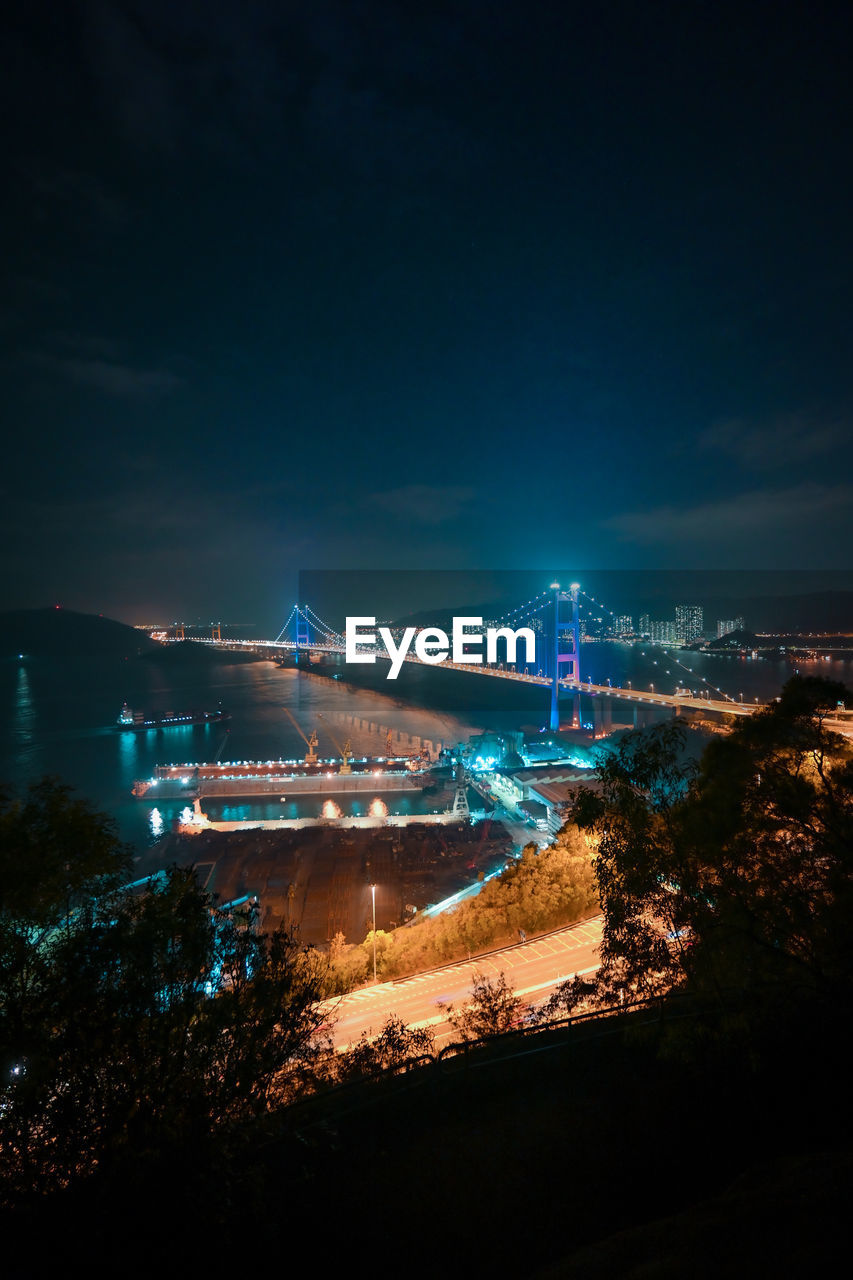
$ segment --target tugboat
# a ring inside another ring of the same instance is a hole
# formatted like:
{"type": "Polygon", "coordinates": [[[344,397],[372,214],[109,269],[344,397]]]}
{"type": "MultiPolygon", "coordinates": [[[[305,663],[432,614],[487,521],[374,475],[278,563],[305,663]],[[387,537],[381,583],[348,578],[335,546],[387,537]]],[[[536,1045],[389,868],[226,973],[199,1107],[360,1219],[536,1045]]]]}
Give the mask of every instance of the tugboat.
{"type": "Polygon", "coordinates": [[[171,712],[161,715],[147,715],[144,711],[134,710],[125,702],[116,723],[119,729],[143,730],[230,722],[231,714],[220,706],[216,711],[184,711],[175,713],[171,712]]]}

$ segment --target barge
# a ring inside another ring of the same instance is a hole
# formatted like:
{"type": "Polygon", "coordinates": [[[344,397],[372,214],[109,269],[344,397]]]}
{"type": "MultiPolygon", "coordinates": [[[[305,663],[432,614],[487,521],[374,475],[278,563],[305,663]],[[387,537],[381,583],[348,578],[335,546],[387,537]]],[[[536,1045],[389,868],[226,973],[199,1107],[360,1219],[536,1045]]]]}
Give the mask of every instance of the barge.
{"type": "Polygon", "coordinates": [[[143,730],[200,725],[228,723],[231,719],[231,713],[221,708],[214,711],[203,711],[195,710],[176,712],[170,712],[160,715],[148,715],[143,711],[132,709],[125,701],[116,722],[117,729],[126,730],[143,730]]]}

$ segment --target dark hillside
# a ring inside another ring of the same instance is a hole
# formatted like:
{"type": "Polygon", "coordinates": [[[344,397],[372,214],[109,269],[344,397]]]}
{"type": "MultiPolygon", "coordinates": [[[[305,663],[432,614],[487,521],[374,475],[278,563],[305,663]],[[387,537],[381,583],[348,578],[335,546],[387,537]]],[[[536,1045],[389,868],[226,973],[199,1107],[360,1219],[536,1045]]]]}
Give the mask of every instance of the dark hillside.
{"type": "Polygon", "coordinates": [[[143,655],[148,659],[160,665],[171,667],[208,666],[263,661],[267,660],[262,656],[252,652],[244,652],[221,648],[190,640],[185,640],[178,643],[171,643],[160,645],[143,655]]]}
{"type": "Polygon", "coordinates": [[[112,619],[55,607],[50,608],[10,611],[0,614],[0,655],[7,657],[22,654],[29,656],[52,656],[92,654],[132,657],[161,648],[142,631],[112,619]]]}

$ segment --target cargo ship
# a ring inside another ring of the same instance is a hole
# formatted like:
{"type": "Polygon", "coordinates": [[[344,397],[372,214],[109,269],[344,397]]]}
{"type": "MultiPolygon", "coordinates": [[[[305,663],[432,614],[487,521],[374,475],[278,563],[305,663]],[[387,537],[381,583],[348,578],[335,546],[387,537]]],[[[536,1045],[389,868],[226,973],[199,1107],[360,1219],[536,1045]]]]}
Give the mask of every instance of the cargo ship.
{"type": "Polygon", "coordinates": [[[315,759],[309,763],[297,760],[257,762],[198,763],[156,765],[151,778],[135,780],[131,793],[138,798],[146,797],[154,787],[158,796],[172,798],[200,795],[209,798],[258,796],[276,794],[282,801],[300,794],[421,790],[431,787],[434,780],[429,756],[369,757],[351,759],[348,754],[346,759],[315,759]]]}
{"type": "Polygon", "coordinates": [[[116,723],[119,729],[144,730],[230,722],[231,716],[229,712],[220,707],[214,711],[193,711],[170,712],[160,715],[146,715],[145,711],[134,710],[125,702],[116,723]]]}

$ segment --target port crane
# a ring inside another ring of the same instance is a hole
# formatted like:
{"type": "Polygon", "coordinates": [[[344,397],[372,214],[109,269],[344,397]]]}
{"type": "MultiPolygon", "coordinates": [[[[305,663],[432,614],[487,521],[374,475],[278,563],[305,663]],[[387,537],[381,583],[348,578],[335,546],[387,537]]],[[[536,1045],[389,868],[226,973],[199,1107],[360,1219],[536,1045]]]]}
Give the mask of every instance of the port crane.
{"type": "Polygon", "coordinates": [[[352,772],[349,761],[353,754],[350,739],[348,738],[342,747],[340,743],[332,731],[328,721],[322,714],[318,712],[318,719],[323,720],[325,724],[330,737],[341,755],[342,761],[340,772],[343,776],[352,772]]]}
{"type": "Polygon", "coordinates": [[[285,712],[302,738],[308,748],[304,760],[305,765],[316,764],[318,759],[317,754],[318,736],[316,730],[312,730],[310,737],[306,736],[296,719],[288,708],[284,707],[285,712]]]}

